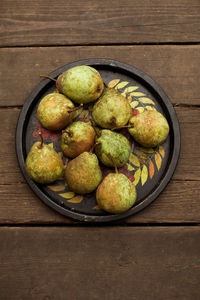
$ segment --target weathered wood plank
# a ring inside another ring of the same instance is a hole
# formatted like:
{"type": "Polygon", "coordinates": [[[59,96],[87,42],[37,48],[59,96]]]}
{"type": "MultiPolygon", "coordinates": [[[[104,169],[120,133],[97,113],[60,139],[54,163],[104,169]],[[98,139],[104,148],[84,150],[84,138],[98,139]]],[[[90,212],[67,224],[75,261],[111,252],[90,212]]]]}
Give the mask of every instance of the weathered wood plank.
{"type": "Polygon", "coordinates": [[[0,46],[33,45],[62,45],[85,44],[103,44],[122,43],[187,42],[199,42],[199,37],[200,25],[199,21],[200,9],[200,4],[198,0],[179,0],[173,1],[169,0],[163,1],[154,0],[150,1],[146,0],[136,1],[137,0],[115,1],[85,1],[81,0],[77,1],[47,1],[42,0],[32,1],[24,1],[17,2],[13,0],[1,0],[1,11],[0,46]]]}
{"type": "Polygon", "coordinates": [[[38,228],[0,228],[0,235],[1,248],[0,257],[1,274],[0,289],[1,298],[5,300],[16,299],[78,299],[82,300],[95,299],[102,299],[102,293],[105,300],[118,299],[163,299],[163,294],[165,299],[199,299],[200,255],[200,227],[170,227],[147,227],[143,228],[133,227],[108,227],[104,228],[72,227],[38,228]]]}
{"type": "MultiPolygon", "coordinates": [[[[129,224],[140,223],[185,223],[199,223],[200,209],[199,205],[200,197],[200,186],[198,181],[188,181],[188,182],[172,180],[165,190],[156,201],[139,213],[127,219],[117,222],[120,224],[125,223],[129,224]]],[[[32,223],[31,224],[43,223],[47,224],[64,223],[72,223],[77,222],[62,216],[55,212],[50,208],[44,205],[33,193],[26,184],[13,184],[9,185],[0,185],[0,224],[32,223]]]]}
{"type": "MultiPolygon", "coordinates": [[[[142,212],[133,217],[125,221],[129,223],[160,222],[199,222],[200,208],[199,203],[200,197],[199,178],[200,180],[199,148],[198,141],[200,133],[200,109],[196,108],[183,108],[181,107],[176,109],[180,123],[182,135],[182,148],[179,163],[171,183],[160,197],[149,207],[142,212]]],[[[15,153],[15,144],[14,146],[16,121],[20,110],[16,108],[12,109],[0,109],[0,118],[3,125],[0,130],[0,138],[1,142],[0,153],[0,223],[53,223],[62,222],[67,223],[72,221],[61,216],[45,206],[30,190],[26,184],[19,169],[15,153]]]]}
{"type": "Polygon", "coordinates": [[[142,70],[152,77],[165,91],[168,95],[173,103],[195,104],[199,104],[200,87],[197,81],[200,76],[200,46],[98,46],[94,47],[57,47],[0,49],[0,91],[1,95],[0,102],[0,106],[13,105],[23,105],[24,101],[31,91],[40,81],[39,75],[43,73],[49,73],[63,65],[76,60],[88,58],[103,57],[115,59],[134,66],[142,70]]]}

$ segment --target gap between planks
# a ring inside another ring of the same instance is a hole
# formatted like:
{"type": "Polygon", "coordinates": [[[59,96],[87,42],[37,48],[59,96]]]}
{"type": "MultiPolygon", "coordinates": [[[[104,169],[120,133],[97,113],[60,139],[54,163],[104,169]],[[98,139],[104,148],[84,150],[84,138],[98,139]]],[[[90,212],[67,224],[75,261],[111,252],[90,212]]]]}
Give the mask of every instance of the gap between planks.
{"type": "Polygon", "coordinates": [[[0,223],[0,227],[10,228],[11,227],[19,228],[24,227],[22,228],[37,227],[42,227],[46,228],[51,227],[75,227],[73,228],[82,227],[185,227],[185,226],[189,227],[193,227],[200,226],[200,223],[196,222],[167,222],[162,222],[144,223],[121,223],[117,222],[109,223],[91,223],[79,222],[71,224],[69,223],[40,223],[42,222],[33,223],[29,222],[31,223],[12,223],[8,224],[4,223],[0,223]]]}
{"type": "Polygon", "coordinates": [[[128,43],[129,42],[117,43],[90,43],[70,44],[61,44],[63,43],[57,44],[50,44],[46,45],[42,44],[38,44],[26,45],[27,44],[21,45],[8,45],[0,46],[0,49],[13,48],[34,48],[41,47],[39,48],[52,47],[70,47],[95,46],[140,46],[167,46],[169,45],[174,46],[178,46],[182,45],[185,46],[200,45],[200,41],[195,41],[197,42],[160,42],[156,43],[152,42],[143,42],[145,43],[140,42],[128,43]]]}

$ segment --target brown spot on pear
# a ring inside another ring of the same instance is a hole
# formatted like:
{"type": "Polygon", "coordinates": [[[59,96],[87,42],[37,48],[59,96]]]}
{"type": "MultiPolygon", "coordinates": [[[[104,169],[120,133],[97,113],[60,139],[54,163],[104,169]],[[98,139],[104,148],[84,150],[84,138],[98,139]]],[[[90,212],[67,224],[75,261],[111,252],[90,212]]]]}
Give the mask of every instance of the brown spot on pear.
{"type": "Polygon", "coordinates": [[[112,173],[108,175],[107,175],[102,182],[98,187],[96,193],[96,199],[99,206],[99,207],[107,212],[114,214],[117,214],[122,213],[128,210],[132,207],[136,200],[137,195],[135,186],[133,184],[124,174],[112,173]]]}
{"type": "Polygon", "coordinates": [[[95,136],[95,132],[92,126],[88,123],[77,121],[78,122],[74,122],[67,127],[63,132],[61,138],[61,144],[60,142],[62,152],[67,156],[71,158],[74,158],[82,153],[82,152],[89,151],[93,144],[94,144],[95,136]]]}
{"type": "Polygon", "coordinates": [[[102,178],[102,173],[98,163],[98,160],[95,154],[88,152],[84,152],[69,162],[67,166],[66,167],[65,174],[66,182],[70,190],[71,190],[79,194],[85,194],[90,193],[95,190],[100,183],[102,178]]]}
{"type": "Polygon", "coordinates": [[[60,156],[51,146],[47,144],[43,144],[43,140],[42,142],[38,142],[34,143],[26,159],[26,163],[25,164],[27,173],[31,179],[39,183],[45,184],[54,182],[55,180],[62,179],[64,175],[64,166],[62,160],[60,156]]]}
{"type": "Polygon", "coordinates": [[[109,167],[114,167],[113,161],[111,160],[110,155],[112,156],[117,166],[118,167],[122,167],[128,161],[131,151],[131,147],[130,143],[127,138],[123,135],[119,133],[117,133],[107,129],[103,129],[105,130],[101,130],[101,134],[100,136],[96,138],[96,142],[100,143],[96,146],[95,151],[100,161],[105,165],[109,167]]]}
{"type": "Polygon", "coordinates": [[[93,108],[92,115],[95,122],[95,123],[103,128],[107,128],[110,129],[117,126],[121,126],[126,125],[128,121],[131,116],[131,112],[132,110],[130,104],[127,99],[116,90],[112,88],[105,88],[103,93],[99,99],[95,104],[93,108]]]}
{"type": "Polygon", "coordinates": [[[37,111],[37,116],[43,127],[44,127],[51,130],[59,130],[65,128],[72,120],[76,113],[69,111],[74,109],[74,105],[70,99],[69,99],[65,96],[59,93],[53,93],[46,95],[40,102],[37,111]]]}
{"type": "Polygon", "coordinates": [[[155,147],[165,141],[169,133],[169,126],[167,121],[165,117],[159,112],[155,110],[145,110],[144,112],[130,118],[129,125],[133,127],[128,129],[129,133],[132,135],[136,142],[145,147],[155,147]]]}
{"type": "Polygon", "coordinates": [[[103,92],[104,86],[102,78],[97,70],[89,66],[85,65],[76,66],[66,71],[59,76],[57,80],[56,85],[59,91],[77,103],[84,103],[82,104],[93,102],[97,100],[103,92]]]}

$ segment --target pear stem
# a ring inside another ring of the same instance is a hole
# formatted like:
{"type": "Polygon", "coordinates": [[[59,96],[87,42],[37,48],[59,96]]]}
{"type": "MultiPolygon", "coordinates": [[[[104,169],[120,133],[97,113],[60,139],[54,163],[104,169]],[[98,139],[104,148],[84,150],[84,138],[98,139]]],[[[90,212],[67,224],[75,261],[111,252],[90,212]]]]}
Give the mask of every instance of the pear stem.
{"type": "Polygon", "coordinates": [[[46,78],[56,82],[56,79],[53,78],[47,75],[40,75],[41,78],[46,78]]]}
{"type": "Polygon", "coordinates": [[[97,145],[101,144],[101,142],[97,142],[95,143],[94,143],[89,152],[89,153],[93,153],[94,150],[97,145]]]}
{"type": "Polygon", "coordinates": [[[90,121],[93,128],[98,139],[100,137],[101,135],[100,131],[97,130],[96,125],[92,117],[90,117],[90,121]]]}
{"type": "Polygon", "coordinates": [[[108,88],[108,86],[105,82],[104,80],[103,82],[105,87],[108,88]]]}
{"type": "Polygon", "coordinates": [[[76,111],[83,107],[83,104],[80,104],[80,106],[69,109],[68,112],[69,113],[76,111]]]}
{"type": "Polygon", "coordinates": [[[113,131],[119,129],[128,128],[132,128],[135,126],[131,125],[127,125],[125,126],[113,127],[111,130],[113,131]]]}
{"type": "Polygon", "coordinates": [[[43,137],[41,132],[39,132],[40,140],[41,138],[41,143],[39,147],[41,150],[43,146],[44,141],[43,138],[43,137]]]}
{"type": "Polygon", "coordinates": [[[109,152],[108,155],[112,161],[113,164],[115,169],[115,173],[118,174],[118,170],[116,164],[116,163],[113,157],[109,152]]]}
{"type": "Polygon", "coordinates": [[[62,130],[62,133],[67,133],[69,137],[72,137],[73,135],[73,133],[67,130],[62,130]]]}

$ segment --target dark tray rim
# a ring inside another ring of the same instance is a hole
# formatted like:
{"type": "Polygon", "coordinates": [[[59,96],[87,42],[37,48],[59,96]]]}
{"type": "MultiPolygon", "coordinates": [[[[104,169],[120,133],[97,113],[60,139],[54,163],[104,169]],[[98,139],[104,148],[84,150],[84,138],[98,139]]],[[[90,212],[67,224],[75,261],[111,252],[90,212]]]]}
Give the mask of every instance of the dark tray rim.
{"type": "Polygon", "coordinates": [[[173,148],[170,161],[168,168],[159,184],[150,195],[132,208],[124,213],[120,214],[101,216],[86,215],[72,211],[58,204],[52,200],[42,192],[39,185],[30,179],[26,172],[25,165],[25,154],[23,150],[24,132],[24,122],[27,116],[27,114],[32,105],[33,101],[40,91],[44,89],[46,85],[50,83],[49,79],[42,80],[33,90],[26,100],[19,116],[16,129],[16,136],[15,141],[16,153],[19,165],[23,175],[29,186],[36,195],[47,205],[58,212],[63,215],[79,221],[98,223],[103,223],[117,221],[128,217],[140,211],[152,203],[160,194],[168,184],[176,168],[180,153],[181,143],[179,123],[173,106],[168,97],[162,89],[153,79],[143,72],[132,66],[124,63],[109,59],[101,58],[95,58],[91,59],[86,59],[73,62],[63,66],[50,73],[49,76],[55,78],[65,70],[78,65],[90,65],[94,66],[103,65],[114,68],[119,70],[128,72],[144,81],[152,89],[157,93],[164,104],[172,121],[170,125],[173,133],[173,148]]]}

